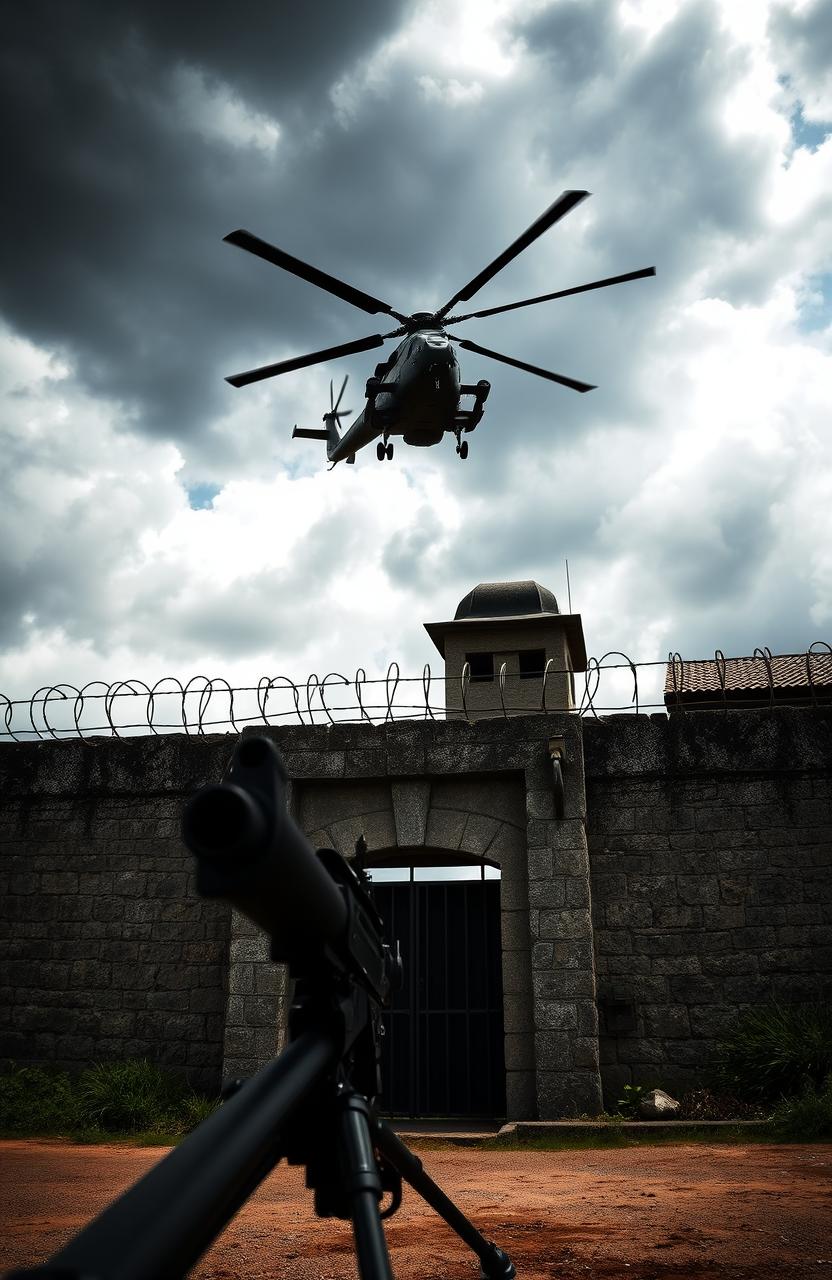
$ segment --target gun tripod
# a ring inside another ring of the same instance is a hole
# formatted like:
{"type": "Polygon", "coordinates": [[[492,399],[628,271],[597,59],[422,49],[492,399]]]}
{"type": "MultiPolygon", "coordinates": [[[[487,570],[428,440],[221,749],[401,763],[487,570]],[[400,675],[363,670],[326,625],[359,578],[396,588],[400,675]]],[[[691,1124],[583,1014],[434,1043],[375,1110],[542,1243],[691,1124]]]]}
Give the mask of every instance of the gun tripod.
{"type": "MultiPolygon", "coordinates": [[[[352,1219],[359,1276],[364,1280],[394,1280],[381,1219],[392,1215],[400,1206],[402,1181],[406,1182],[429,1204],[477,1255],[483,1280],[512,1280],[517,1273],[507,1254],[485,1239],[454,1203],[426,1173],[420,1161],[377,1114],[364,1097],[342,1080],[335,1085],[329,1139],[335,1147],[322,1162],[320,1149],[314,1160],[296,1161],[307,1165],[307,1186],[314,1187],[316,1214],[352,1219]],[[390,1205],[382,1212],[379,1205],[386,1190],[393,1195],[390,1205]]],[[[290,1153],[288,1162],[295,1163],[290,1153]]]]}

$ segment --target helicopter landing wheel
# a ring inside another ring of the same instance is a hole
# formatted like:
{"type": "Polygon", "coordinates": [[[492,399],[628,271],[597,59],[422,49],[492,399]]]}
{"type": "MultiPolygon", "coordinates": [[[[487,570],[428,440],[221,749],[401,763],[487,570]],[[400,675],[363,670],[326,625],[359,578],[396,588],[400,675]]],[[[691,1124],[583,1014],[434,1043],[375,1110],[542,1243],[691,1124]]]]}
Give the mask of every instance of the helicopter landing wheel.
{"type": "Polygon", "coordinates": [[[377,445],[377,457],[380,462],[384,460],[386,456],[386,451],[385,446],[381,441],[377,445]]]}
{"type": "Polygon", "coordinates": [[[464,460],[467,458],[469,450],[469,445],[467,440],[460,442],[457,450],[461,459],[464,460]]]}
{"type": "Polygon", "coordinates": [[[385,452],[387,460],[392,460],[394,448],[392,443],[388,443],[385,448],[385,452]]]}

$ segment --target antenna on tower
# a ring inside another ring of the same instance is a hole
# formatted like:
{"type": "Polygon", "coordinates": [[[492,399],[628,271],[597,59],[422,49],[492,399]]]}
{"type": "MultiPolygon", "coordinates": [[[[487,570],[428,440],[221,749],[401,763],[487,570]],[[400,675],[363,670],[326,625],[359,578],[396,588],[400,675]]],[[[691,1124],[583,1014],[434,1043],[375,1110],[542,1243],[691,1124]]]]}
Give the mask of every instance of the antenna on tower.
{"type": "Polygon", "coordinates": [[[568,559],[565,559],[568,601],[568,609],[570,614],[572,613],[570,581],[568,559]]]}

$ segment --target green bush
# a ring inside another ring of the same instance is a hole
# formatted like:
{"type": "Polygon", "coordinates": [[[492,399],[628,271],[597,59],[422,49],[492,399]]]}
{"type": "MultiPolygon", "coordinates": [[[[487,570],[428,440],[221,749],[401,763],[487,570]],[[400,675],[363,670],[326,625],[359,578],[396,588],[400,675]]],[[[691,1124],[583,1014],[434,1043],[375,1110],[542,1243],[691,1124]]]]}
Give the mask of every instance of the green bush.
{"type": "Polygon", "coordinates": [[[623,1095],[616,1103],[618,1114],[627,1119],[637,1119],[639,1115],[639,1108],[641,1100],[648,1091],[647,1087],[643,1085],[632,1085],[628,1084],[623,1086],[623,1095]]]}
{"type": "Polygon", "coordinates": [[[175,1118],[175,1132],[186,1134],[190,1132],[211,1115],[220,1105],[220,1099],[209,1098],[190,1092],[183,1097],[178,1113],[175,1118]]]}
{"type": "Polygon", "coordinates": [[[71,1130],[78,1122],[78,1109],[71,1079],[66,1073],[55,1069],[32,1066],[19,1066],[13,1063],[4,1063],[0,1072],[0,1130],[34,1135],[71,1130]]]}
{"type": "Polygon", "coordinates": [[[87,1140],[110,1133],[134,1133],[153,1134],[170,1138],[187,1134],[210,1115],[219,1105],[219,1099],[208,1099],[196,1093],[181,1080],[146,1061],[104,1062],[85,1070],[76,1080],[54,1067],[19,1066],[11,1062],[0,1063],[0,1131],[31,1136],[58,1135],[81,1137],[87,1140]]]}
{"type": "Polygon", "coordinates": [[[774,1112],[772,1122],[778,1136],[800,1141],[807,1141],[832,1138],[832,1078],[831,1074],[820,1091],[808,1086],[799,1097],[784,1099],[774,1112]]]}
{"type": "Polygon", "coordinates": [[[176,1120],[188,1090],[180,1080],[145,1060],[100,1063],[82,1072],[77,1083],[78,1111],[80,1124],[113,1132],[176,1128],[176,1120]]]}
{"type": "Polygon", "coordinates": [[[733,1034],[722,1041],[718,1048],[714,1064],[714,1075],[720,1085],[741,1098],[773,1101],[799,1095],[808,1087],[816,1093],[822,1092],[823,1083],[832,1070],[832,1007],[824,1004],[789,1006],[776,1005],[753,1011],[742,1019],[733,1034]]]}

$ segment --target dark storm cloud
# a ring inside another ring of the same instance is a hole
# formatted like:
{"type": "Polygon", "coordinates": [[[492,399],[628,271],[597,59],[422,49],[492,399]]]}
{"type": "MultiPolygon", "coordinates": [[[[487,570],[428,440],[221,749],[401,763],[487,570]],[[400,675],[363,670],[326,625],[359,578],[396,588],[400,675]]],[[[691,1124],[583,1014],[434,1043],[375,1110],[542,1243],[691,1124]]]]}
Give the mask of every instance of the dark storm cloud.
{"type": "MultiPolygon", "coordinates": [[[[364,0],[321,8],[296,4],[213,6],[149,3],[35,3],[6,10],[0,88],[5,120],[3,171],[12,182],[2,206],[4,256],[0,305],[13,326],[37,342],[67,351],[87,386],[122,401],[142,424],[164,434],[186,434],[222,394],[220,350],[231,338],[260,337],[263,316],[252,303],[248,278],[220,238],[244,214],[272,223],[295,139],[306,143],[322,112],[330,116],[327,91],[400,22],[403,4],[364,0]],[[184,65],[203,74],[209,93],[227,85],[248,109],[264,112],[279,124],[286,142],[273,160],[256,148],[203,137],[176,113],[175,72],[184,65]]],[[[300,207],[327,193],[306,189],[300,207]]]]}

